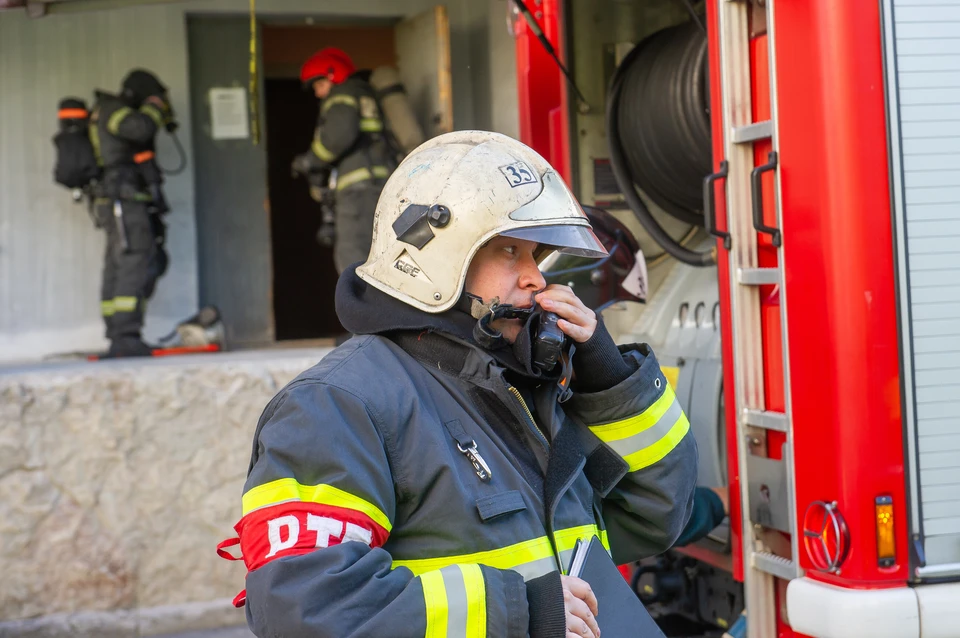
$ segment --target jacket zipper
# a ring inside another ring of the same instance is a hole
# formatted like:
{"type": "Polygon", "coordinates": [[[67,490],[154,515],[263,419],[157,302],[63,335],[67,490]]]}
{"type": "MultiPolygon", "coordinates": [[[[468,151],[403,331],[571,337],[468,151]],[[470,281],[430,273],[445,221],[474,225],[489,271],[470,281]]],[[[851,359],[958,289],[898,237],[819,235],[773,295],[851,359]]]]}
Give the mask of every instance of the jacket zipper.
{"type": "Polygon", "coordinates": [[[532,429],[537,439],[544,447],[544,449],[548,450],[549,446],[548,442],[537,425],[527,405],[518,389],[509,384],[508,389],[518,401],[528,419],[528,424],[532,429]]]}
{"type": "MultiPolygon", "coordinates": [[[[528,420],[528,424],[532,429],[538,441],[543,445],[545,450],[549,450],[549,444],[537,425],[526,403],[518,389],[512,385],[508,385],[508,389],[512,395],[516,398],[528,420]]],[[[553,553],[553,557],[560,573],[564,573],[564,570],[558,546],[556,542],[551,513],[546,513],[547,517],[547,529],[553,553]]]]}

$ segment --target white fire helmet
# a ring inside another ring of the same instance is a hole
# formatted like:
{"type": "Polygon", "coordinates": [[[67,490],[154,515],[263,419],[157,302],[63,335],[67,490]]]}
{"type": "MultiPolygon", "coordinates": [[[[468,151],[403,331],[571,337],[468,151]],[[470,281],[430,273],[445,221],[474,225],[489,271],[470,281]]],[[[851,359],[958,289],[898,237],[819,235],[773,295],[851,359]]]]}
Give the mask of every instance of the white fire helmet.
{"type": "Polygon", "coordinates": [[[557,172],[539,154],[519,141],[501,134],[482,131],[458,131],[437,136],[412,151],[392,174],[383,189],[376,209],[371,250],[367,261],[357,268],[358,275],[367,283],[401,301],[426,312],[437,313],[450,309],[460,298],[469,265],[479,248],[492,238],[499,235],[534,241],[549,249],[598,259],[608,254],[590,226],[589,220],[557,172]]]}

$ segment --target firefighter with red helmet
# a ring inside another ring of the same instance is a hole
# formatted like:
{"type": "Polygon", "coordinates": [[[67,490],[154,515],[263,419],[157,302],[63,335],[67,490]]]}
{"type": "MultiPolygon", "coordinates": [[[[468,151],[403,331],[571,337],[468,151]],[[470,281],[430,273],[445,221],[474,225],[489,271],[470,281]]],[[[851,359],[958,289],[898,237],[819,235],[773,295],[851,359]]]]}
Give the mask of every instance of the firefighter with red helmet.
{"type": "MultiPolygon", "coordinates": [[[[386,137],[384,118],[374,90],[369,82],[370,71],[357,71],[350,57],[340,49],[329,47],[314,54],[301,68],[301,80],[305,88],[311,88],[321,103],[319,117],[310,150],[296,157],[292,165],[293,173],[306,176],[313,186],[325,184],[332,170],[336,169],[335,191],[336,199],[334,263],[339,273],[350,265],[365,260],[370,248],[374,213],[380,193],[397,162],[386,137]]],[[[318,188],[311,188],[311,194],[317,199],[318,188]]]]}

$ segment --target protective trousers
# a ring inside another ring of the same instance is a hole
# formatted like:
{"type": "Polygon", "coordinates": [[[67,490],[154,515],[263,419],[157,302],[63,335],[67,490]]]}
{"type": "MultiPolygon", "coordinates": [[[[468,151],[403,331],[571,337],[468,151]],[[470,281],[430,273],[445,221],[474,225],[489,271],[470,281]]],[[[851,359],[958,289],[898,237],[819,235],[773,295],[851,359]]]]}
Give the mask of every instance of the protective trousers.
{"type": "Polygon", "coordinates": [[[157,237],[158,225],[162,232],[162,222],[149,213],[146,202],[118,200],[119,210],[113,201],[99,205],[98,217],[103,223],[107,236],[101,291],[101,307],[106,327],[106,337],[112,341],[127,337],[140,338],[146,302],[154,291],[156,282],[165,269],[165,253],[162,247],[162,238],[157,237]]]}
{"type": "Polygon", "coordinates": [[[366,261],[371,247],[374,217],[378,201],[384,182],[379,180],[353,185],[338,192],[336,203],[336,241],[334,249],[334,261],[337,272],[341,273],[352,264],[366,261]]]}

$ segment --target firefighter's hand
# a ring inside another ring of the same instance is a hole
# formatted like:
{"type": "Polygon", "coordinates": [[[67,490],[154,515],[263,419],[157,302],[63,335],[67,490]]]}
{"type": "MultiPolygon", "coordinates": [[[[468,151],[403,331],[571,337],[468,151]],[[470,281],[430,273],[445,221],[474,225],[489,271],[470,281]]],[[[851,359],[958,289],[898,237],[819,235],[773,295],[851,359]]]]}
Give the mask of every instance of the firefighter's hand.
{"type": "Polygon", "coordinates": [[[550,284],[541,292],[536,295],[535,300],[546,310],[556,314],[561,318],[557,325],[565,334],[578,343],[584,343],[592,337],[597,325],[596,314],[580,300],[569,286],[557,284],[550,284]]]}
{"type": "Polygon", "coordinates": [[[596,620],[598,609],[597,599],[588,583],[576,577],[561,575],[561,581],[563,592],[566,617],[566,638],[600,638],[600,630],[596,620]]]}
{"type": "Polygon", "coordinates": [[[305,152],[294,157],[294,158],[291,164],[291,174],[296,177],[309,174],[313,168],[313,164],[310,156],[310,152],[305,152]]]}
{"type": "Polygon", "coordinates": [[[168,100],[164,96],[158,95],[153,95],[148,97],[144,100],[144,104],[150,104],[158,108],[164,116],[165,121],[173,118],[173,113],[172,108],[168,100]]]}

